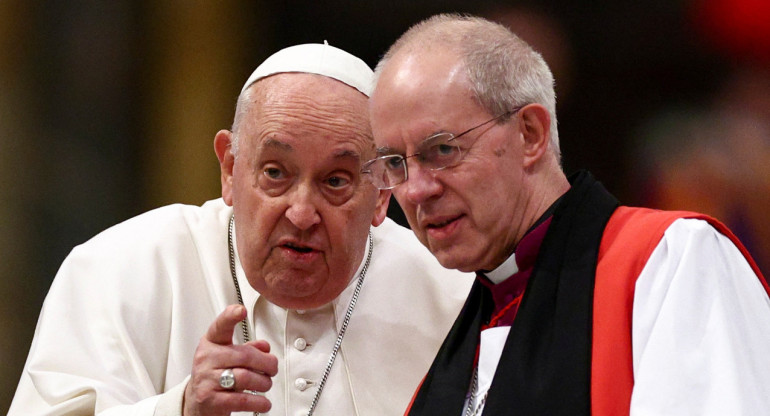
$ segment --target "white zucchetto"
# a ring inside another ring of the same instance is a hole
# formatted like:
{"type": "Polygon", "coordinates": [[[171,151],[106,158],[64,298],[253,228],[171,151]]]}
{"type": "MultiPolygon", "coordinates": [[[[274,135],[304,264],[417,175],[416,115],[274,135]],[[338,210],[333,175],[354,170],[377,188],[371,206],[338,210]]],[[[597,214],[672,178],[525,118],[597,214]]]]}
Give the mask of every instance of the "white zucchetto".
{"type": "Polygon", "coordinates": [[[323,44],[302,44],[285,48],[273,54],[255,69],[242,88],[242,92],[258,80],[275,74],[292,72],[318,74],[338,80],[358,90],[367,96],[371,95],[373,72],[364,61],[351,54],[324,42],[323,44]]]}

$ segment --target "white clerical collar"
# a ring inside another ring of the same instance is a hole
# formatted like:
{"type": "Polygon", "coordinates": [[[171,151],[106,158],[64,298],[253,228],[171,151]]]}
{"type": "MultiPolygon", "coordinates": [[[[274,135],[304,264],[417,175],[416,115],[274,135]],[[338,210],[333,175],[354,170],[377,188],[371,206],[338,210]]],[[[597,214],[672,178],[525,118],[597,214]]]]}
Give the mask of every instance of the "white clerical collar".
{"type": "Polygon", "coordinates": [[[514,274],[518,272],[518,266],[515,259],[515,252],[499,266],[493,270],[488,272],[483,273],[487,278],[495,284],[501,283],[514,274]]]}

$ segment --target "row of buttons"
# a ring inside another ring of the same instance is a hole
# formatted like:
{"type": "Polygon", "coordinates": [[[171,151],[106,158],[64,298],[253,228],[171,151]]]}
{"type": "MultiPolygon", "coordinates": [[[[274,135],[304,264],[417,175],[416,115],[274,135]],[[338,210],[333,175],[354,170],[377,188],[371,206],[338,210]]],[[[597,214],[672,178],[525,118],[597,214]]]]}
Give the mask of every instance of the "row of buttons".
{"type": "MultiPolygon", "coordinates": [[[[303,391],[307,389],[310,384],[313,384],[313,382],[302,378],[297,378],[294,383],[295,388],[299,390],[299,391],[303,391]]],[[[305,350],[308,345],[307,341],[303,337],[299,337],[295,339],[293,344],[295,349],[299,351],[305,350]]]]}
{"type": "MultiPolygon", "coordinates": [[[[302,378],[297,378],[294,383],[295,388],[300,391],[305,391],[313,382],[309,380],[302,378]]],[[[303,351],[307,348],[308,344],[305,338],[299,337],[295,339],[293,344],[294,348],[299,351],[303,351]]],[[[297,313],[301,315],[305,314],[306,310],[296,310],[297,313]]]]}

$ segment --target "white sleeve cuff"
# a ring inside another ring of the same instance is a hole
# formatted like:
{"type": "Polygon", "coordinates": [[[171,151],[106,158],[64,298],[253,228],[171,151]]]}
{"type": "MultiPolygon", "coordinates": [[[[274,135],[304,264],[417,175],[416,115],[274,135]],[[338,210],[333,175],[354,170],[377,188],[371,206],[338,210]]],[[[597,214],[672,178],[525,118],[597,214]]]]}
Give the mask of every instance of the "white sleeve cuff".
{"type": "Polygon", "coordinates": [[[154,416],[182,416],[183,412],[183,403],[184,393],[190,377],[189,375],[180,383],[164,393],[160,395],[155,410],[154,416]]]}

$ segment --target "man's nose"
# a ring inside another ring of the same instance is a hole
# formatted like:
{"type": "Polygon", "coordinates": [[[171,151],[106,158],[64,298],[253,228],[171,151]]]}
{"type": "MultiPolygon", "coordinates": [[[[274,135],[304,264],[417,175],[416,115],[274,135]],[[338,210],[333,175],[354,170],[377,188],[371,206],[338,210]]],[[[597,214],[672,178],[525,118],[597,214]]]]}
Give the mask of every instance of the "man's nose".
{"type": "Polygon", "coordinates": [[[285,214],[288,220],[296,227],[301,230],[306,230],[319,223],[320,223],[320,215],[318,212],[312,189],[306,185],[299,185],[291,195],[288,207],[285,214]]]}
{"type": "Polygon", "coordinates": [[[442,184],[436,178],[436,172],[423,166],[415,158],[408,161],[408,179],[401,185],[394,189],[394,193],[400,191],[404,193],[409,202],[416,205],[421,203],[435,196],[439,195],[442,191],[442,184]]]}

